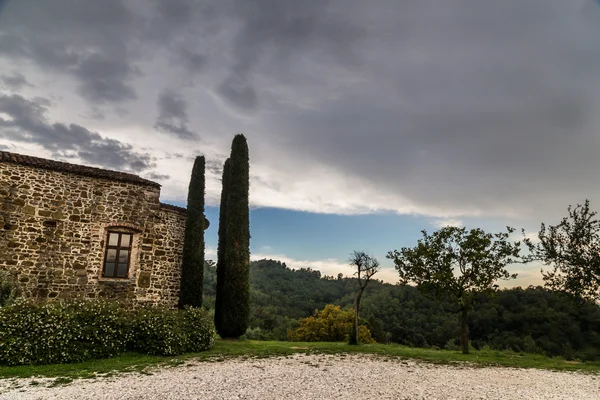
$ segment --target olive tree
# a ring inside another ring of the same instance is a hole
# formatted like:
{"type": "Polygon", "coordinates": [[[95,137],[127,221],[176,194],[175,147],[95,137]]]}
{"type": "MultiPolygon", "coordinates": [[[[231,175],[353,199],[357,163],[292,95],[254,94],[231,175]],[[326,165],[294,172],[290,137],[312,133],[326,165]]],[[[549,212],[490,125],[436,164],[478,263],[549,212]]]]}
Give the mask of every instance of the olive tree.
{"type": "Polygon", "coordinates": [[[569,206],[568,211],[569,216],[563,218],[559,224],[547,227],[543,222],[538,235],[538,240],[535,244],[531,239],[525,236],[524,241],[531,254],[524,258],[528,261],[540,261],[551,269],[541,272],[546,286],[554,290],[559,290],[576,296],[583,299],[600,300],[600,221],[596,217],[597,213],[591,210],[587,199],[583,205],[579,204],[575,207],[569,206]]]}
{"type": "Polygon", "coordinates": [[[437,231],[430,235],[423,229],[421,237],[414,248],[403,247],[400,251],[395,250],[388,253],[387,258],[393,260],[402,284],[414,284],[425,293],[431,295],[439,302],[445,300],[456,306],[454,312],[460,313],[461,338],[461,347],[464,354],[469,352],[468,346],[469,334],[467,316],[477,296],[490,295],[499,287],[496,283],[499,279],[515,279],[517,274],[510,274],[505,267],[516,260],[520,251],[520,242],[509,242],[509,236],[514,232],[513,228],[507,227],[507,231],[494,234],[487,233],[480,229],[470,229],[448,226],[437,231]]]}

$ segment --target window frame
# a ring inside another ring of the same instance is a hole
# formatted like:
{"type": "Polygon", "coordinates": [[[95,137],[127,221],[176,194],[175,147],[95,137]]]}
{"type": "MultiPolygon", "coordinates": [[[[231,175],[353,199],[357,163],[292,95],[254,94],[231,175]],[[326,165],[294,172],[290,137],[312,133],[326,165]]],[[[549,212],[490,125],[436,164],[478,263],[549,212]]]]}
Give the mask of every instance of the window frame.
{"type": "Polygon", "coordinates": [[[102,278],[111,279],[128,279],[131,267],[132,249],[134,238],[134,232],[126,232],[114,230],[107,230],[104,257],[102,269],[102,278]],[[121,250],[128,251],[127,264],[126,262],[127,267],[125,276],[118,276],[118,266],[125,263],[119,263],[119,258],[121,250]],[[113,275],[106,275],[106,269],[108,257],[108,253],[111,249],[116,251],[114,263],[114,270],[113,275]],[[114,234],[118,235],[117,245],[110,245],[110,234],[114,234]],[[129,246],[121,246],[122,239],[123,235],[129,235],[129,246]]]}

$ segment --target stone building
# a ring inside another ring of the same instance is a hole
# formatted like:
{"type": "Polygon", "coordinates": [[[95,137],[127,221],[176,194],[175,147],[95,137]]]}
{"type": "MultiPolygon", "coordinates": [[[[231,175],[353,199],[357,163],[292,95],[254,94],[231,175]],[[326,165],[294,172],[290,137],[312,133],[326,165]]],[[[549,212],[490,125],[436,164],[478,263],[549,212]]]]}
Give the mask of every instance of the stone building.
{"type": "Polygon", "coordinates": [[[41,299],[78,297],[97,298],[101,297],[122,299],[134,303],[158,303],[174,307],[178,300],[186,212],[184,208],[160,203],[160,185],[131,174],[72,164],[0,151],[0,269],[6,270],[16,276],[26,296],[41,299]]]}

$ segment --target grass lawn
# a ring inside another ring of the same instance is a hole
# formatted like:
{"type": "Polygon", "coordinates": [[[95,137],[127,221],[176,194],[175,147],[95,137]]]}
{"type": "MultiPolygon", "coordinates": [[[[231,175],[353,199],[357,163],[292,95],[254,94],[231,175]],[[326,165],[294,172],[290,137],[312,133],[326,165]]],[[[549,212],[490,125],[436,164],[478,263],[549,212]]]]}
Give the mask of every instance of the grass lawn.
{"type": "Polygon", "coordinates": [[[380,344],[353,346],[342,343],[303,343],[295,342],[218,340],[212,350],[200,353],[187,354],[174,357],[152,356],[133,353],[127,353],[115,358],[96,360],[79,363],[36,366],[16,366],[12,367],[0,366],[0,378],[51,377],[59,377],[62,383],[67,383],[76,378],[88,378],[100,376],[111,376],[118,372],[129,371],[149,373],[146,368],[160,366],[172,366],[182,364],[187,360],[217,362],[230,357],[262,358],[266,357],[291,355],[296,353],[311,354],[372,354],[388,357],[420,360],[426,362],[447,364],[465,362],[473,363],[478,366],[500,366],[600,373],[600,362],[569,362],[559,358],[550,358],[539,355],[499,351],[474,351],[468,355],[464,355],[457,351],[438,350],[414,348],[393,344],[386,345],[380,344]]]}

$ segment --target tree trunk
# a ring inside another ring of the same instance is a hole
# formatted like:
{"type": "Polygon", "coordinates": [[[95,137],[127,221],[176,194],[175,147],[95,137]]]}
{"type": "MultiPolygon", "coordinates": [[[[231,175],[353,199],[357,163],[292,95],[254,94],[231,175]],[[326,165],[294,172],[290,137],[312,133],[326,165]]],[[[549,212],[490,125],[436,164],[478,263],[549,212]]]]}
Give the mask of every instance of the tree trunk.
{"type": "Polygon", "coordinates": [[[462,310],[461,319],[461,343],[462,353],[465,354],[469,354],[469,349],[468,345],[469,339],[469,330],[467,320],[467,309],[465,306],[462,310]]]}
{"type": "Polygon", "coordinates": [[[354,345],[359,345],[359,308],[360,302],[362,295],[364,289],[361,288],[357,293],[355,297],[354,306],[354,322],[352,330],[350,337],[349,344],[354,345]]]}

